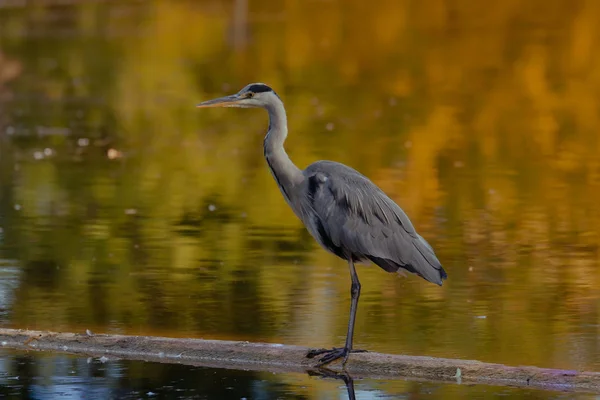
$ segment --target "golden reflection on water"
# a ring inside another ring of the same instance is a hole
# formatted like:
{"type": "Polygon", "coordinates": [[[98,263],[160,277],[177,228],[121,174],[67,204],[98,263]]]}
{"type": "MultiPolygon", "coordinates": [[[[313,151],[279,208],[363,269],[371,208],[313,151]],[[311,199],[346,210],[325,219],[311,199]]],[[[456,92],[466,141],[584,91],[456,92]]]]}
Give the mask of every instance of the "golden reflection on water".
{"type": "Polygon", "coordinates": [[[2,257],[19,266],[19,280],[2,321],[7,325],[40,329],[117,332],[274,341],[315,346],[340,345],[345,334],[349,304],[349,278],[344,262],[317,248],[283,200],[262,158],[261,140],[266,128],[265,112],[253,110],[198,111],[193,106],[201,100],[237,91],[248,82],[261,81],[273,86],[287,104],[290,134],[286,147],[300,168],[318,159],[332,159],[355,167],[376,182],[405,209],[422,235],[432,243],[450,276],[442,289],[414,277],[396,278],[375,267],[358,268],[363,288],[356,330],[356,346],[386,352],[455,357],[551,367],[599,369],[600,365],[600,142],[599,138],[600,72],[600,4],[592,1],[527,2],[507,1],[484,7],[472,0],[427,2],[385,1],[373,5],[358,1],[250,2],[248,15],[236,15],[234,6],[217,2],[152,2],[109,6],[93,3],[55,9],[41,8],[28,20],[20,10],[1,10],[0,50],[25,67],[7,87],[13,96],[6,113],[2,149],[2,257]],[[51,135],[32,140],[23,137],[41,127],[69,128],[74,139],[51,135]],[[33,154],[47,147],[56,153],[37,161],[33,154]],[[75,138],[88,138],[100,146],[84,146],[75,138]],[[123,156],[109,160],[110,148],[123,156]]]}

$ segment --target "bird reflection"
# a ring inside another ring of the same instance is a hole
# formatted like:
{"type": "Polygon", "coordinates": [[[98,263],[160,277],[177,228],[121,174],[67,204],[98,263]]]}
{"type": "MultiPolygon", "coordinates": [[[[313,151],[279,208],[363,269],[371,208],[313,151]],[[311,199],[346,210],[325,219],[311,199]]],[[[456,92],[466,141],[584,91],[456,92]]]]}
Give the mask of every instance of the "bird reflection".
{"type": "Polygon", "coordinates": [[[346,387],[349,400],[356,400],[353,378],[344,370],[340,372],[337,372],[327,368],[321,367],[319,368],[307,370],[308,376],[318,376],[323,378],[336,379],[344,381],[346,387]]]}

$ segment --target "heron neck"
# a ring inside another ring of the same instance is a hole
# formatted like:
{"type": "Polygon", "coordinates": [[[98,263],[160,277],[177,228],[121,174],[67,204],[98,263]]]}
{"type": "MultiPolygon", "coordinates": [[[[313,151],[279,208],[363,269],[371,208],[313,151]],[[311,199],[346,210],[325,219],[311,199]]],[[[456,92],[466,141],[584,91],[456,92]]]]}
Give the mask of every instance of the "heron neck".
{"type": "Polygon", "coordinates": [[[269,167],[283,194],[289,202],[290,199],[289,194],[291,189],[297,184],[302,181],[303,177],[301,170],[291,161],[285,150],[283,145],[287,136],[287,119],[285,110],[282,102],[279,101],[266,107],[269,115],[269,129],[264,140],[264,155],[269,167]]]}

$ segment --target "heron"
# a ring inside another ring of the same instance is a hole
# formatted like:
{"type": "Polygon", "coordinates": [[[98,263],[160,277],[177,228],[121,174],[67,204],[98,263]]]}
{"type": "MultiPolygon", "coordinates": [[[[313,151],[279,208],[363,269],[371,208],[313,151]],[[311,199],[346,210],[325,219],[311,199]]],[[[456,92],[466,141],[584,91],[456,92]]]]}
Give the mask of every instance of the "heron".
{"type": "Polygon", "coordinates": [[[273,89],[264,83],[251,83],[235,94],[198,103],[197,108],[219,107],[262,108],[268,112],[269,124],[263,144],[265,158],[270,171],[288,205],[320,246],[347,262],[351,279],[351,302],[345,346],[328,349],[312,349],[305,355],[310,359],[319,356],[317,368],[341,358],[344,369],[350,354],[365,351],[353,348],[354,328],[361,286],[355,267],[357,263],[373,262],[388,273],[412,273],[440,286],[447,276],[431,245],[417,232],[405,212],[373,182],[355,169],[338,162],[322,160],[314,162],[302,170],[294,164],[284,149],[284,143],[288,134],[287,117],[283,101],[273,89]]]}

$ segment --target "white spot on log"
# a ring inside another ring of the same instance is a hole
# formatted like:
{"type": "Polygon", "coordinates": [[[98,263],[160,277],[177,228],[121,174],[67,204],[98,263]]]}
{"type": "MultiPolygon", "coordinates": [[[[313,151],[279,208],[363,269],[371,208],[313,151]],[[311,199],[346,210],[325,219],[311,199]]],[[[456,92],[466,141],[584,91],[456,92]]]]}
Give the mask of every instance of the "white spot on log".
{"type": "Polygon", "coordinates": [[[462,383],[462,375],[460,367],[459,369],[458,367],[456,373],[454,377],[459,385],[460,384],[462,383]]]}

